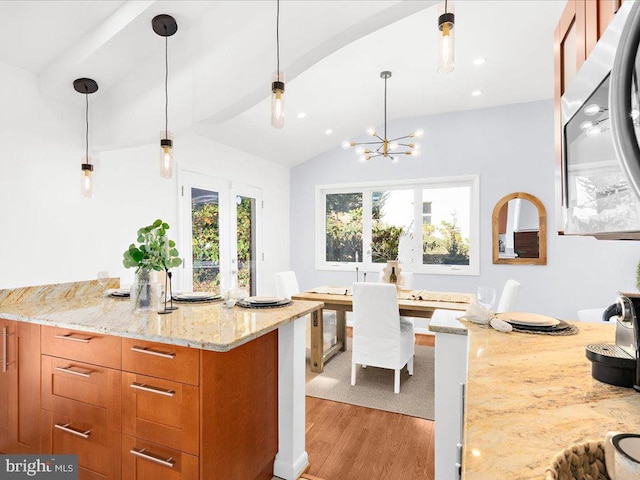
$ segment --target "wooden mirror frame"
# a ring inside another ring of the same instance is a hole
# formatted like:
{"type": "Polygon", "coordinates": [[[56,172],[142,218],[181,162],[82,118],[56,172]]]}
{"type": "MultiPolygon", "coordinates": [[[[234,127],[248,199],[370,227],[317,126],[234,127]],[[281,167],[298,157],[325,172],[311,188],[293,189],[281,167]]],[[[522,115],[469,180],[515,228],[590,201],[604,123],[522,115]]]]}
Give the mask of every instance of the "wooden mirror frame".
{"type": "Polygon", "coordinates": [[[544,206],[538,198],[530,194],[522,192],[516,192],[505,196],[499,200],[493,210],[492,217],[492,248],[493,264],[537,265],[547,265],[547,243],[546,220],[546,211],[544,206]],[[501,210],[509,201],[515,199],[524,199],[529,201],[536,207],[538,212],[539,232],[539,254],[538,258],[500,258],[499,253],[499,215],[501,210]]]}

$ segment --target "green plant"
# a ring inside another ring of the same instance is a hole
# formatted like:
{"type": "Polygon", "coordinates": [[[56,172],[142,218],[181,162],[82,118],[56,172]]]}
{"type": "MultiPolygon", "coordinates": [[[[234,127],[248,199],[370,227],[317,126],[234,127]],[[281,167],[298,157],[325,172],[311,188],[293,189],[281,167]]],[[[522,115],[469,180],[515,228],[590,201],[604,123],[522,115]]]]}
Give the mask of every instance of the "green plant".
{"type": "Polygon", "coordinates": [[[136,273],[142,269],[146,269],[160,271],[179,266],[182,262],[178,255],[178,251],[175,247],[175,242],[168,239],[166,231],[170,228],[168,224],[159,219],[150,225],[140,228],[137,232],[137,238],[138,246],[132,243],[129,247],[123,254],[123,265],[127,268],[136,268],[136,273]]]}

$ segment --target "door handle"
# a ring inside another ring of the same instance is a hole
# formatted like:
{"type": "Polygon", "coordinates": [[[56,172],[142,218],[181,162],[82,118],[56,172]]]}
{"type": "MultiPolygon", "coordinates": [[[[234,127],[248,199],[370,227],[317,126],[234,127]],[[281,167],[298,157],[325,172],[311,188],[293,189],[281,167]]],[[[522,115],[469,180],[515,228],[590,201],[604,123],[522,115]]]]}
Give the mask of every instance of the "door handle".
{"type": "Polygon", "coordinates": [[[156,387],[145,384],[135,382],[130,385],[131,389],[132,388],[148,392],[171,397],[175,396],[175,391],[170,389],[165,389],[158,387],[156,387]]]}
{"type": "Polygon", "coordinates": [[[140,449],[136,448],[130,449],[130,453],[134,455],[149,461],[171,468],[173,468],[175,461],[172,457],[164,458],[155,454],[149,452],[144,448],[140,449]]]}
{"type": "Polygon", "coordinates": [[[90,370],[81,371],[77,370],[72,370],[73,366],[68,366],[70,367],[55,367],[55,370],[83,377],[88,378],[91,376],[92,371],[90,370]]]}
{"type": "Polygon", "coordinates": [[[72,427],[70,423],[67,423],[63,425],[57,424],[55,424],[54,427],[67,433],[69,433],[80,437],[86,439],[88,439],[90,435],[91,431],[91,429],[84,431],[79,430],[72,427]]]}
{"type": "Polygon", "coordinates": [[[8,362],[8,337],[14,334],[8,332],[7,327],[3,327],[2,332],[3,355],[2,358],[2,373],[6,373],[9,365],[10,365],[16,362],[8,362]]]}
{"type": "Polygon", "coordinates": [[[92,338],[93,337],[86,337],[77,335],[73,333],[67,333],[69,334],[61,335],[59,334],[55,335],[55,338],[60,339],[67,340],[84,343],[89,343],[92,338]]]}
{"type": "Polygon", "coordinates": [[[162,358],[173,359],[175,358],[176,354],[172,352],[164,352],[159,350],[155,350],[148,347],[133,346],[130,350],[135,352],[162,357],[162,358]]]}

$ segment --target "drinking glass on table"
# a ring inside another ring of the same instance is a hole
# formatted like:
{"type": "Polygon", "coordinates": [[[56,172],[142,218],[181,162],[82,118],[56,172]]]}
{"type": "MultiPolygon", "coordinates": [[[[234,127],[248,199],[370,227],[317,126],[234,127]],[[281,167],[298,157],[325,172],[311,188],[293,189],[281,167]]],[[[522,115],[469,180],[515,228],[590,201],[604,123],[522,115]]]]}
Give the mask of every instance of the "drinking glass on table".
{"type": "Polygon", "coordinates": [[[109,281],[109,275],[108,271],[99,271],[97,274],[97,279],[99,283],[102,288],[102,294],[104,295],[107,286],[109,281]]]}
{"type": "Polygon", "coordinates": [[[478,304],[488,310],[490,310],[496,298],[496,290],[492,287],[488,287],[482,286],[478,287],[477,294],[477,300],[478,304]]]}

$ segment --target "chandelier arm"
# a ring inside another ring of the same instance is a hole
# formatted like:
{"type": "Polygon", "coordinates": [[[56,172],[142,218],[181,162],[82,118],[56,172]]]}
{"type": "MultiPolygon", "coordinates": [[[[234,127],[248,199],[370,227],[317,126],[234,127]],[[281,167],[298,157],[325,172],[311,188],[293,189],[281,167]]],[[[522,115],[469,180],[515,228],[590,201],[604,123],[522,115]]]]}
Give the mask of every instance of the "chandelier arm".
{"type": "Polygon", "coordinates": [[[354,147],[355,146],[362,145],[376,145],[381,143],[377,141],[375,142],[361,142],[355,143],[354,147]]]}
{"type": "MultiPolygon", "coordinates": [[[[380,141],[384,143],[385,140],[378,135],[376,133],[374,136],[380,140],[380,141]]],[[[385,134],[385,139],[386,137],[386,132],[385,134]]],[[[385,129],[386,131],[386,127],[385,125],[385,129]]]]}
{"type": "Polygon", "coordinates": [[[389,142],[391,142],[401,140],[407,138],[411,138],[411,135],[406,135],[404,136],[399,137],[389,140],[389,142]]]}

